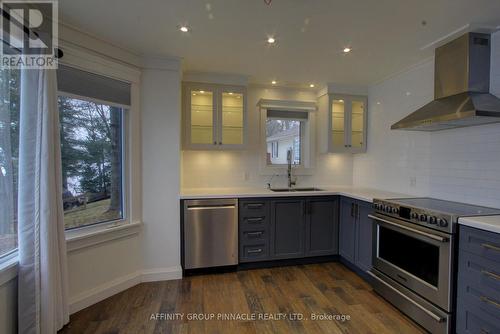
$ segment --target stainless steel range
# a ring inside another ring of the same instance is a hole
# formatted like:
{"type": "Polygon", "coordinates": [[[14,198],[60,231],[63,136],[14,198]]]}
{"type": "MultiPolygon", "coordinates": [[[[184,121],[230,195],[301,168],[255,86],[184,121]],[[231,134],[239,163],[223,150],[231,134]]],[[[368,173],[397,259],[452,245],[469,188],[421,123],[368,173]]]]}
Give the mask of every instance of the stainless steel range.
{"type": "Polygon", "coordinates": [[[374,287],[376,291],[431,333],[452,333],[454,273],[455,235],[457,222],[459,217],[494,215],[500,214],[500,210],[429,198],[401,198],[403,199],[374,200],[375,214],[370,216],[375,222],[374,237],[373,268],[370,273],[374,279],[374,287]]]}

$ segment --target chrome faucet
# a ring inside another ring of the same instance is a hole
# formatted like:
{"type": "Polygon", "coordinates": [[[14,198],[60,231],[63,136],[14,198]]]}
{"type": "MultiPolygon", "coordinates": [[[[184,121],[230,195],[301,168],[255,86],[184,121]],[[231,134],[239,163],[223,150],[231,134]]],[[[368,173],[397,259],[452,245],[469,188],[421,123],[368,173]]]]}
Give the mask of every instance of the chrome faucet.
{"type": "Polygon", "coordinates": [[[292,180],[292,149],[288,149],[287,152],[287,172],[288,184],[288,188],[292,188],[296,183],[296,181],[294,180],[292,180]]]}

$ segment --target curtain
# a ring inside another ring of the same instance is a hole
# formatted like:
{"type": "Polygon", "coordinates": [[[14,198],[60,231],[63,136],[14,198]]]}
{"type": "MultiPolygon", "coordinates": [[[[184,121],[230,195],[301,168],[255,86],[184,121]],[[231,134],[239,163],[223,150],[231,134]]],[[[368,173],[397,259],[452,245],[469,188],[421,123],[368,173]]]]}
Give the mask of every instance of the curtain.
{"type": "Polygon", "coordinates": [[[19,333],[54,333],[69,321],[67,266],[62,203],[61,161],[56,76],[55,70],[22,70],[21,83],[19,177],[18,212],[19,266],[18,288],[19,292],[19,333]]]}

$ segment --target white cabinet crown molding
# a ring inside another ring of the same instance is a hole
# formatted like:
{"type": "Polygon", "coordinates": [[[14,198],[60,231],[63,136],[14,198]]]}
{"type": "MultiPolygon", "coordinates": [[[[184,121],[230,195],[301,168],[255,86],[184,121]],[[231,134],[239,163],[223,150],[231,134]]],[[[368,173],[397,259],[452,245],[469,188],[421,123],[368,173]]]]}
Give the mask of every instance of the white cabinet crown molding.
{"type": "Polygon", "coordinates": [[[315,101],[307,101],[285,100],[260,99],[256,105],[262,109],[271,110],[301,111],[317,111],[317,105],[315,101]]]}

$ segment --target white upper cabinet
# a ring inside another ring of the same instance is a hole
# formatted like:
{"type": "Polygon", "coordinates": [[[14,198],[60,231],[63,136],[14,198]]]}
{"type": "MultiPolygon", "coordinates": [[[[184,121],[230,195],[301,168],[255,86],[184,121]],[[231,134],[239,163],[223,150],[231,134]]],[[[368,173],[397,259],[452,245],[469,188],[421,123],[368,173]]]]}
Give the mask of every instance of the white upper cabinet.
{"type": "Polygon", "coordinates": [[[318,132],[321,153],[340,153],[344,152],[351,153],[360,153],[366,151],[367,108],[367,96],[340,94],[325,94],[319,98],[320,128],[318,132]]]}
{"type": "Polygon", "coordinates": [[[233,86],[198,83],[185,83],[183,86],[183,123],[184,121],[183,145],[184,149],[191,150],[199,149],[203,150],[240,149],[244,148],[246,141],[246,88],[241,86],[233,86]]]}

